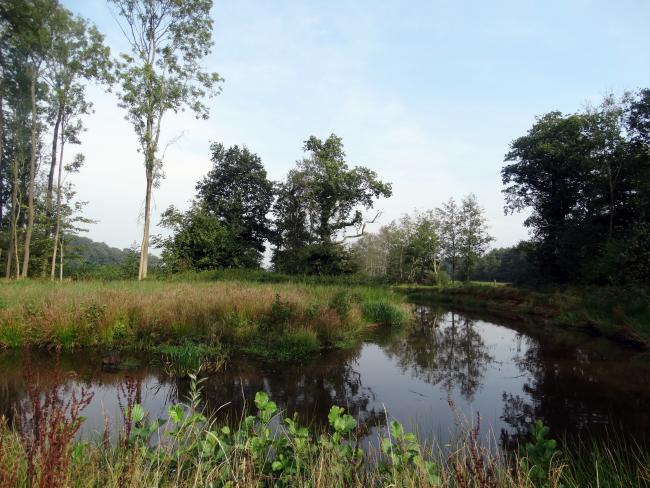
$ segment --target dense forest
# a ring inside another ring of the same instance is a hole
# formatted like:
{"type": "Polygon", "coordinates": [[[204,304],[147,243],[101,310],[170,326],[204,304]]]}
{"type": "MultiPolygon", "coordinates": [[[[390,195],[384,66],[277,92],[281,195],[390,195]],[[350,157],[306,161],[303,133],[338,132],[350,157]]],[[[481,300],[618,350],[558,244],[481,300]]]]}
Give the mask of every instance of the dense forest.
{"type": "Polygon", "coordinates": [[[158,224],[168,232],[151,236],[151,197],[164,175],[159,135],[166,116],[186,109],[205,119],[209,116],[205,100],[220,93],[221,76],[204,70],[201,62],[210,51],[212,26],[208,2],[192,2],[182,9],[177,2],[144,2],[145,10],[127,0],[110,0],[130,51],[114,56],[96,27],[62,7],[57,0],[0,1],[0,255],[5,277],[128,277],[136,266],[139,279],[147,277],[152,245],[162,254],[155,268],[160,273],[268,266],[285,274],[356,274],[388,282],[437,283],[460,280],[491,280],[521,283],[649,283],[650,274],[650,90],[607,96],[601,103],[567,115],[554,110],[537,118],[528,133],[512,141],[501,172],[507,213],[525,211],[531,239],[510,248],[490,249],[491,237],[483,208],[472,193],[382,225],[381,213],[374,209],[378,199],[391,197],[393,187],[368,167],[349,165],[341,138],[333,134],[324,139],[311,135],[301,144],[304,155],[282,181],[270,181],[261,158],[245,145],[229,147],[209,141],[212,168],[196,185],[196,193],[189,210],[165,209],[158,224]],[[141,144],[134,158],[144,163],[144,233],[137,247],[103,263],[83,251],[87,242],[76,236],[94,222],[84,214],[84,203],[75,198],[74,174],[83,170],[85,156],[70,149],[83,139],[83,119],[93,111],[85,89],[92,82],[114,91],[141,144]],[[368,224],[379,228],[371,233],[368,224]]]}

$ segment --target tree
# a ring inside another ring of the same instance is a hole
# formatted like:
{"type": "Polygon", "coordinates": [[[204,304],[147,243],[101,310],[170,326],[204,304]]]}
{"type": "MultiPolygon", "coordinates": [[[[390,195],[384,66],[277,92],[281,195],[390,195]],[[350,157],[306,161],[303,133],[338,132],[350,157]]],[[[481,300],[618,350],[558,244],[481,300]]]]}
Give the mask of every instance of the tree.
{"type": "Polygon", "coordinates": [[[116,65],[116,75],[121,87],[119,94],[122,107],[127,110],[127,118],[134,127],[144,158],[146,184],[143,233],[140,257],[139,280],[146,278],[147,273],[152,191],[162,176],[162,160],[159,154],[159,144],[163,117],[170,111],[175,113],[188,108],[201,118],[208,118],[208,107],[201,101],[207,96],[216,94],[221,80],[218,74],[206,72],[199,63],[209,53],[212,45],[212,20],[210,16],[212,0],[109,0],[114,4],[121,19],[120,27],[131,48],[131,54],[121,54],[121,59],[116,65]]]}
{"type": "Polygon", "coordinates": [[[468,194],[462,201],[460,212],[460,222],[461,222],[458,242],[460,251],[460,255],[463,262],[464,280],[469,281],[473,267],[477,261],[485,252],[489,244],[494,238],[487,233],[487,220],[484,215],[484,211],[478,202],[474,194],[468,194]]]}
{"type": "Polygon", "coordinates": [[[355,167],[350,169],[346,161],[341,138],[333,134],[324,141],[312,136],[304,143],[303,149],[309,155],[297,163],[296,168],[290,171],[285,182],[279,185],[273,211],[275,218],[275,229],[273,240],[275,247],[273,261],[276,269],[291,272],[328,273],[346,272],[345,262],[350,261],[348,253],[342,246],[345,240],[363,235],[367,223],[374,222],[377,216],[369,221],[364,218],[364,212],[372,208],[376,199],[380,197],[391,197],[391,184],[380,181],[374,171],[364,167],[355,167]],[[348,228],[356,229],[356,234],[345,234],[348,228]]]}
{"type": "MultiPolygon", "coordinates": [[[[44,63],[52,44],[52,34],[61,23],[65,13],[56,0],[33,0],[4,3],[0,6],[0,15],[5,31],[5,37],[21,59],[22,67],[29,80],[30,124],[28,179],[26,187],[27,201],[27,221],[24,235],[22,268],[16,276],[24,278],[28,275],[32,237],[34,228],[37,161],[40,150],[41,110],[39,103],[44,63]]],[[[14,251],[17,251],[16,236],[14,231],[14,251]]]]}
{"type": "Polygon", "coordinates": [[[170,230],[172,235],[164,238],[159,236],[154,239],[155,246],[162,248],[162,258],[165,269],[171,272],[178,272],[190,270],[200,271],[214,269],[223,267],[223,259],[231,250],[233,241],[226,228],[215,215],[206,213],[199,205],[194,205],[188,212],[181,212],[172,206],[163,212],[160,225],[170,230]]]}
{"type": "Polygon", "coordinates": [[[448,262],[451,267],[451,273],[452,283],[455,279],[460,250],[461,214],[456,202],[452,197],[440,207],[436,209],[436,214],[439,224],[440,245],[443,258],[448,262]]]}
{"type": "Polygon", "coordinates": [[[52,126],[51,160],[48,176],[46,199],[46,212],[49,219],[52,214],[52,210],[55,172],[57,164],[57,156],[62,165],[64,137],[67,123],[77,115],[85,114],[90,111],[91,105],[85,101],[83,81],[90,80],[109,81],[110,51],[103,43],[104,36],[95,27],[82,18],[74,17],[67,11],[63,11],[60,22],[52,32],[52,43],[45,60],[44,80],[49,87],[48,114],[48,121],[52,126]],[[61,147],[58,151],[59,139],[61,139],[61,147]]]}
{"type": "Polygon", "coordinates": [[[502,170],[507,211],[531,210],[531,215],[524,223],[533,231],[533,256],[540,278],[554,282],[620,283],[626,281],[647,281],[650,277],[645,270],[650,269],[649,213],[650,191],[650,160],[648,156],[647,93],[643,90],[635,94],[625,94],[618,99],[609,94],[600,105],[569,115],[553,112],[540,117],[526,135],[516,139],[506,157],[508,164],[502,170]]]}
{"type": "Polygon", "coordinates": [[[503,184],[508,186],[503,190],[506,200],[506,212],[512,212],[530,208],[532,212],[523,224],[532,229],[534,238],[540,245],[538,252],[541,273],[552,281],[567,281],[576,268],[574,264],[580,260],[579,248],[575,239],[582,213],[587,207],[587,181],[591,169],[588,160],[592,146],[585,134],[587,125],[585,119],[579,115],[564,116],[559,112],[552,112],[539,118],[527,134],[513,141],[505,159],[509,164],[502,169],[503,184]]]}
{"type": "Polygon", "coordinates": [[[259,267],[265,247],[263,242],[270,237],[270,223],[267,215],[273,201],[273,183],[267,179],[267,174],[260,158],[245,147],[234,146],[227,149],[220,143],[211,144],[213,168],[197,185],[197,200],[203,211],[209,215],[214,216],[226,229],[232,241],[230,246],[234,252],[229,256],[224,256],[222,265],[228,267],[259,267]]]}

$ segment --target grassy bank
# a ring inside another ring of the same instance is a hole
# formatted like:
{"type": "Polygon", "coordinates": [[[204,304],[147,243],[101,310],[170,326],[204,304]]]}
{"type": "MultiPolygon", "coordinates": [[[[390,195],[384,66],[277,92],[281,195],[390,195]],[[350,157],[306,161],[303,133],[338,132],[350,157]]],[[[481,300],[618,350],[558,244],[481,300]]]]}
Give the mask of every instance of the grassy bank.
{"type": "Polygon", "coordinates": [[[615,340],[622,341],[644,348],[650,348],[650,294],[647,290],[639,288],[594,287],[533,290],[508,286],[500,286],[472,284],[461,286],[438,288],[427,287],[411,288],[407,290],[408,295],[414,299],[423,300],[432,300],[470,309],[483,310],[509,318],[529,316],[557,326],[586,328],[615,340]]]}
{"type": "Polygon", "coordinates": [[[300,359],[323,349],[345,347],[357,342],[370,325],[398,326],[409,320],[409,313],[400,296],[385,288],[374,288],[295,284],[265,284],[229,280],[216,282],[203,280],[188,282],[174,280],[138,283],[130,281],[53,283],[32,281],[4,282],[0,287],[0,347],[13,348],[28,346],[41,347],[61,346],[64,350],[83,347],[128,348],[158,350],[162,347],[198,343],[229,351],[237,351],[274,360],[300,359]]]}
{"type": "MultiPolygon", "coordinates": [[[[404,430],[401,424],[388,417],[374,444],[362,444],[363,427],[341,407],[332,406],[328,416],[329,428],[316,433],[280,412],[265,392],[255,396],[256,415],[246,416],[235,429],[204,416],[201,410],[201,381],[193,377],[187,402],[168,406],[168,420],[153,419],[136,400],[136,387],[126,382],[122,410],[122,422],[115,433],[107,422],[103,436],[95,441],[79,441],[74,437],[83,422],[82,412],[92,396],[81,390],[68,402],[64,400],[60,383],[39,394],[31,394],[19,413],[19,422],[12,426],[0,417],[0,488],[31,486],[58,488],[66,486],[116,488],[148,486],[205,487],[295,487],[457,487],[461,488],[536,487],[644,486],[650,479],[650,456],[637,446],[622,452],[614,446],[562,454],[554,440],[548,438],[548,429],[538,422],[528,441],[516,452],[507,453],[481,444],[478,424],[459,428],[456,441],[443,447],[426,445],[404,430]]],[[[31,381],[32,392],[38,391],[37,384],[31,381]]]]}

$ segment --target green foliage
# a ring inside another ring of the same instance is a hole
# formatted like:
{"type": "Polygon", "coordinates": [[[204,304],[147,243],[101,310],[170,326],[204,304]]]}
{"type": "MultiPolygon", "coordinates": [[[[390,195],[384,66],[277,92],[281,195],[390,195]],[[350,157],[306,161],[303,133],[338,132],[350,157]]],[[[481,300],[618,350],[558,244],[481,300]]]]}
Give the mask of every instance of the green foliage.
{"type": "Polygon", "coordinates": [[[196,204],[186,212],[180,212],[175,207],[171,206],[164,211],[161,217],[161,226],[170,230],[172,235],[164,238],[156,236],[153,241],[155,245],[162,248],[162,258],[165,271],[173,273],[191,270],[200,271],[220,268],[225,264],[224,257],[232,252],[233,238],[228,229],[216,216],[208,213],[200,206],[196,204]]]}
{"type": "Polygon", "coordinates": [[[330,308],[336,311],[341,320],[344,321],[347,319],[352,307],[352,297],[350,293],[346,290],[339,290],[334,294],[330,300],[329,305],[330,308]]]}
{"type": "Polygon", "coordinates": [[[304,150],[309,156],[297,163],[297,167],[289,172],[286,181],[276,187],[277,198],[272,210],[275,218],[272,241],[275,246],[273,261],[274,267],[277,271],[306,274],[342,274],[351,271],[347,252],[335,238],[349,228],[361,229],[365,226],[363,210],[370,210],[378,197],[390,197],[392,193],[390,184],[381,182],[374,171],[364,167],[348,168],[341,138],[333,134],[324,141],[312,136],[304,144],[304,150]]]}
{"type": "Polygon", "coordinates": [[[405,433],[403,426],[398,422],[394,420],[389,422],[389,430],[390,436],[385,438],[381,439],[381,450],[389,459],[390,463],[385,462],[381,464],[381,468],[385,471],[390,472],[396,477],[398,477],[414,467],[418,468],[426,474],[427,481],[432,485],[436,486],[441,484],[440,468],[434,461],[425,459],[422,454],[422,449],[416,437],[413,433],[405,433]]]}
{"type": "Polygon", "coordinates": [[[391,327],[395,327],[403,325],[407,320],[407,315],[403,310],[393,303],[383,300],[379,301],[367,301],[362,304],[363,317],[372,322],[391,327]]]}
{"type": "Polygon", "coordinates": [[[554,458],[560,454],[557,448],[557,443],[555,440],[546,438],[550,429],[543,424],[541,420],[537,420],[531,430],[531,441],[526,443],[522,450],[520,461],[523,471],[527,473],[530,479],[536,487],[544,487],[548,486],[551,464],[554,458]]]}
{"type": "Polygon", "coordinates": [[[533,262],[536,276],[545,281],[581,283],[614,284],[649,281],[650,241],[646,239],[650,204],[650,166],[648,126],[645,121],[650,120],[647,101],[650,92],[643,90],[636,94],[626,94],[620,100],[608,95],[598,107],[567,115],[555,111],[538,118],[527,134],[514,140],[505,159],[508,164],[501,170],[508,212],[530,210],[530,216],[524,221],[533,233],[533,262]]]}
{"type": "Polygon", "coordinates": [[[221,348],[204,344],[185,342],[184,344],[163,346],[156,349],[163,355],[164,367],[165,371],[169,376],[177,378],[187,377],[195,371],[214,372],[218,370],[224,361],[224,355],[221,348]]]}

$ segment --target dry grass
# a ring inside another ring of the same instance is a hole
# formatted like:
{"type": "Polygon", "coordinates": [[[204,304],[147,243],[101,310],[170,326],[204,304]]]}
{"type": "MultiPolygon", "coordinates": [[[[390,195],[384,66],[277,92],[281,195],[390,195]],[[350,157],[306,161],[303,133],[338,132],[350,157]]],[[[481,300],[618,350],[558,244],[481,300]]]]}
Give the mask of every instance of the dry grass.
{"type": "MultiPolygon", "coordinates": [[[[304,348],[325,348],[351,342],[358,337],[368,323],[363,317],[362,306],[365,297],[381,293],[357,288],[343,292],[352,295],[350,309],[343,313],[331,304],[333,297],[341,293],[341,287],[289,284],[259,284],[236,282],[142,282],[74,282],[59,284],[36,282],[4,282],[0,288],[0,347],[14,348],[28,345],[40,347],[61,346],[66,349],[96,345],[145,347],[188,341],[198,341],[229,346],[249,345],[263,337],[274,340],[287,335],[304,348]]],[[[385,289],[383,300],[397,308],[402,307],[400,298],[385,289]]]]}

